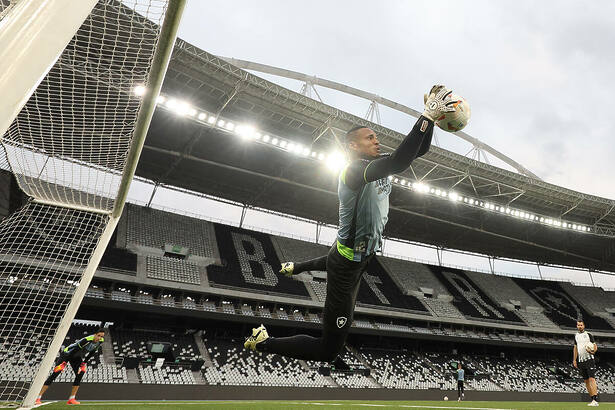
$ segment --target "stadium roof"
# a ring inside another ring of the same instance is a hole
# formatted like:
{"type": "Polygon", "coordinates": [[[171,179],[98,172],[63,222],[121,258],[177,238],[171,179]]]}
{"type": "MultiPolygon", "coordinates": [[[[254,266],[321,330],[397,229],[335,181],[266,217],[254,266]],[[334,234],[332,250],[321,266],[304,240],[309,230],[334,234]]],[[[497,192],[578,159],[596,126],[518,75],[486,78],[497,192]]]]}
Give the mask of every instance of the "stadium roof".
{"type": "MultiPolygon", "coordinates": [[[[220,119],[237,124],[249,124],[262,132],[299,144],[315,152],[329,152],[336,147],[335,140],[353,125],[365,125],[377,132],[382,145],[392,149],[398,145],[404,135],[282,87],[239,68],[182,40],[178,39],[163,87],[164,97],[186,101],[195,111],[182,116],[163,104],[156,110],[137,171],[138,175],[162,184],[175,186],[235,201],[250,207],[258,207],[332,224],[337,224],[336,176],[320,163],[265,144],[240,138],[224,127],[217,126],[220,119]],[[197,120],[195,112],[207,112],[217,119],[212,123],[197,120]]],[[[399,187],[392,192],[390,219],[385,232],[386,236],[500,257],[615,272],[615,201],[570,190],[468,158],[433,145],[429,153],[414,162],[411,168],[398,177],[432,186],[432,194],[399,187]],[[435,190],[465,195],[476,200],[474,205],[450,200],[434,194],[435,190]],[[551,219],[589,228],[590,232],[559,228],[545,223],[551,219]],[[516,217],[503,212],[508,207],[525,211],[527,217],[516,217]],[[502,206],[501,213],[488,208],[493,205],[502,206]]]]}

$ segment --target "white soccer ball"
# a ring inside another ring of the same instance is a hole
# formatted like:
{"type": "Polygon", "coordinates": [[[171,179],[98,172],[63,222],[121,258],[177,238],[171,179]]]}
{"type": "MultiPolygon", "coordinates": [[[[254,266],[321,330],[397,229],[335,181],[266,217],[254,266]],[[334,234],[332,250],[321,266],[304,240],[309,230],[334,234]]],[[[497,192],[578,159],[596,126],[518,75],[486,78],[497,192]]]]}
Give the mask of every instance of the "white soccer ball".
{"type": "Polygon", "coordinates": [[[464,98],[455,94],[452,94],[447,98],[454,102],[453,104],[455,111],[446,113],[435,121],[436,125],[446,132],[454,132],[459,131],[467,125],[471,116],[471,111],[470,106],[464,98]]]}
{"type": "Polygon", "coordinates": [[[447,396],[445,396],[444,399],[444,401],[448,401],[449,400],[447,396]]]}

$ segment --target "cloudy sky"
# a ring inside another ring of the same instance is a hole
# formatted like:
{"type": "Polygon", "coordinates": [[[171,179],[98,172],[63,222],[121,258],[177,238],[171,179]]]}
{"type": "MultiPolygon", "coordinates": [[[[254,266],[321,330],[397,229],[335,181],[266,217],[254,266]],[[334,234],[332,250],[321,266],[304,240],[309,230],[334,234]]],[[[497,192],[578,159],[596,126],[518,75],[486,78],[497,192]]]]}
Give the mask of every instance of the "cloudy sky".
{"type": "MultiPolygon", "coordinates": [[[[211,53],[273,65],[336,81],[375,93],[417,109],[422,107],[422,95],[434,83],[444,83],[468,99],[472,107],[472,119],[466,131],[517,161],[546,181],[584,192],[615,199],[615,183],[610,182],[613,173],[615,149],[612,134],[612,74],[615,70],[615,1],[575,1],[462,1],[312,1],[308,3],[295,1],[202,1],[190,0],[184,14],[179,36],[211,53]]],[[[369,103],[319,88],[325,102],[361,116],[365,115],[369,103]]],[[[414,121],[408,116],[382,108],[383,124],[400,132],[407,132],[414,121]]],[[[454,136],[439,131],[440,146],[465,154],[471,147],[454,136]]],[[[301,84],[287,80],[275,81],[299,91],[301,84]]]]}

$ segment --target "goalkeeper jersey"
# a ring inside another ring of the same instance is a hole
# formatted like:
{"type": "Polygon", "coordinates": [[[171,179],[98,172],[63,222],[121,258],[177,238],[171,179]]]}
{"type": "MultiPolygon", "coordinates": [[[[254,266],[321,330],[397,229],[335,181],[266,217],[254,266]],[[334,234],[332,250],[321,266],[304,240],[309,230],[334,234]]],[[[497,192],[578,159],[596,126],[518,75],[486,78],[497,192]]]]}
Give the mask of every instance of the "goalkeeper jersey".
{"type": "Polygon", "coordinates": [[[98,342],[94,342],[94,334],[89,336],[85,337],[66,347],[62,350],[62,354],[63,354],[71,358],[80,357],[85,361],[98,350],[104,341],[104,338],[100,338],[98,342]]]}
{"type": "Polygon", "coordinates": [[[345,175],[349,167],[365,167],[368,161],[364,160],[357,160],[342,171],[338,185],[339,209],[338,252],[349,260],[361,261],[363,256],[373,254],[380,248],[382,235],[385,226],[388,219],[389,205],[389,197],[392,187],[391,181],[386,177],[365,184],[359,190],[354,190],[346,185],[345,175]]]}

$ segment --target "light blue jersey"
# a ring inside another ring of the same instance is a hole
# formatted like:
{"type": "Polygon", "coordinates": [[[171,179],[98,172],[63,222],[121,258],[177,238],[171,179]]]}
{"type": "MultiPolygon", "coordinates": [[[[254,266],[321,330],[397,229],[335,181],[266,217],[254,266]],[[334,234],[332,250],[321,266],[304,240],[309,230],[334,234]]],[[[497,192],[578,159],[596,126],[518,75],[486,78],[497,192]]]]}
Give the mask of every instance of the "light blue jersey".
{"type": "Polygon", "coordinates": [[[458,369],[457,372],[457,380],[460,381],[464,381],[465,371],[462,369],[458,369]]]}
{"type": "Polygon", "coordinates": [[[381,247],[383,231],[388,219],[389,205],[389,198],[392,188],[391,181],[385,177],[366,184],[355,190],[348,187],[345,182],[345,177],[348,166],[341,172],[338,185],[339,207],[339,228],[337,238],[337,247],[340,254],[350,260],[360,261],[366,256],[373,254],[381,247]]]}

